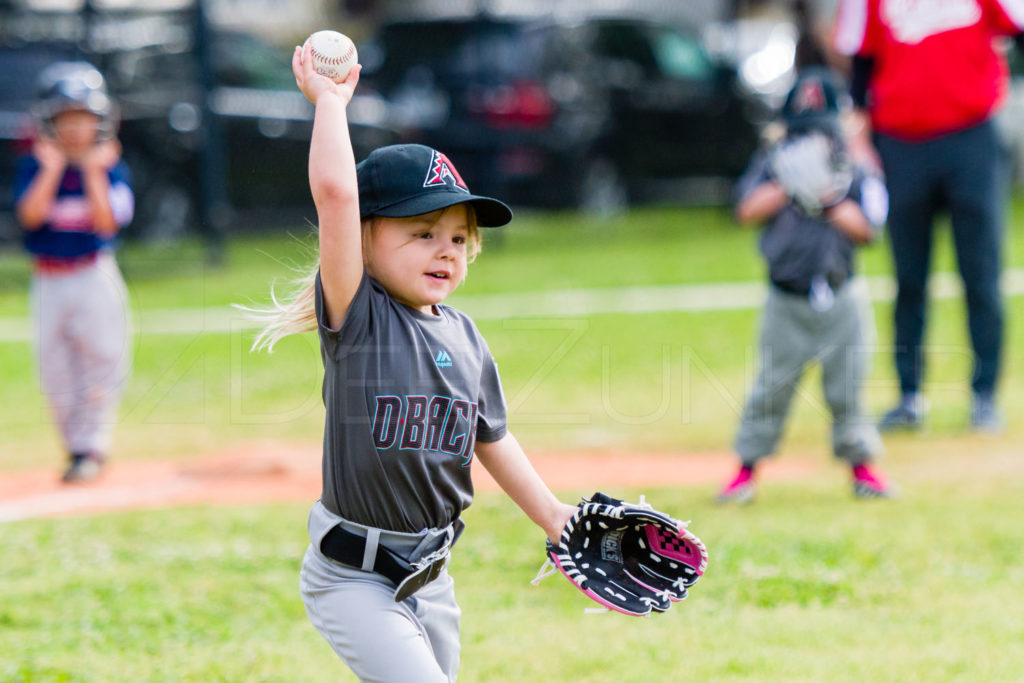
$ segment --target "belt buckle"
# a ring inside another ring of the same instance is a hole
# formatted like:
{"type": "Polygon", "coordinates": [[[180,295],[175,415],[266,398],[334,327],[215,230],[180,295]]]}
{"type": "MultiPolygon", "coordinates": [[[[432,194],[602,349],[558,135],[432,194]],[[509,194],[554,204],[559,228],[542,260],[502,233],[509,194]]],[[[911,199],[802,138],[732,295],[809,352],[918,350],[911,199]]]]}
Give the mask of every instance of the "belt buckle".
{"type": "Polygon", "coordinates": [[[811,281],[809,295],[809,300],[811,308],[817,312],[822,313],[829,311],[833,307],[835,300],[834,290],[826,278],[820,275],[816,275],[811,281]]]}
{"type": "Polygon", "coordinates": [[[441,548],[425,556],[415,563],[410,564],[411,573],[398,584],[394,598],[395,602],[401,602],[410,597],[421,588],[439,577],[446,565],[450,550],[450,546],[446,545],[441,548]]]}

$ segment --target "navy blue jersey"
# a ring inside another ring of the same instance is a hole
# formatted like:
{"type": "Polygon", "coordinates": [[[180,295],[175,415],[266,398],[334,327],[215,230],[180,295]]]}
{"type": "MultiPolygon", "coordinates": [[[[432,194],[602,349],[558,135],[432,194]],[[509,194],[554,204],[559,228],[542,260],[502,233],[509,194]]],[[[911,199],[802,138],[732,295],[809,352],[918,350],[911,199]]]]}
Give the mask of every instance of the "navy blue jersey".
{"type": "Polygon", "coordinates": [[[491,443],[506,435],[506,407],[495,362],[482,336],[468,316],[449,306],[436,305],[437,316],[397,303],[380,284],[365,274],[339,330],[331,330],[326,323],[319,273],[316,282],[316,306],[324,371],[323,396],[327,414],[324,439],[322,504],[330,511],[356,523],[411,534],[429,528],[443,528],[454,522],[473,499],[470,467],[476,440],[491,443]]]}
{"type": "MultiPolygon", "coordinates": [[[[69,166],[65,171],[53,206],[43,225],[38,230],[25,230],[24,247],[31,253],[40,257],[57,258],[76,258],[88,255],[110,246],[115,237],[104,237],[96,232],[84,190],[82,173],[77,167],[69,166]]],[[[110,183],[109,201],[117,224],[123,226],[131,221],[134,210],[134,197],[130,188],[128,168],[122,160],[108,172],[110,183]]],[[[40,168],[35,157],[27,156],[19,159],[15,170],[14,199],[16,204],[28,189],[40,168]]]]}

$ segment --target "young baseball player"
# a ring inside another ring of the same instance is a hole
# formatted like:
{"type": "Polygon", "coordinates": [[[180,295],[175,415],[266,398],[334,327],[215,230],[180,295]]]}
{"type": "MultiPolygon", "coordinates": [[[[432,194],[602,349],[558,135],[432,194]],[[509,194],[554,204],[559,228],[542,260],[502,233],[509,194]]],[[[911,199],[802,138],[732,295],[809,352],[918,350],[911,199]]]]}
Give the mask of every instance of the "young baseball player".
{"type": "Polygon", "coordinates": [[[62,481],[81,482],[98,476],[110,443],[110,432],[120,394],[129,372],[130,355],[126,288],[112,251],[119,230],[132,219],[134,202],[119,144],[114,135],[116,116],[101,73],[87,62],[59,62],[47,68],[40,74],[35,112],[39,130],[31,154],[19,160],[15,176],[16,215],[25,232],[24,244],[34,261],[31,301],[42,387],[48,399],[70,460],[62,481]]]}
{"type": "Polygon", "coordinates": [[[325,371],[323,393],[326,410],[322,497],[311,508],[308,530],[311,542],[303,560],[300,588],[309,619],[349,668],[363,681],[455,681],[459,660],[459,610],[446,568],[449,550],[463,529],[461,514],[474,497],[470,469],[474,454],[506,492],[554,542],[576,508],[559,502],[542,482],[507,427],[505,405],[495,361],[471,319],[441,302],[461,283],[481,244],[478,226],[497,227],[511,220],[510,208],[496,200],[472,194],[447,156],[420,144],[382,147],[356,166],[347,128],[346,108],[358,80],[358,66],[339,84],[314,72],[308,47],[295,49],[293,67],[299,88],[316,106],[309,161],[309,180],[318,215],[320,263],[309,284],[291,302],[280,304],[255,346],[271,348],[279,338],[297,331],[317,329],[325,371]]]}
{"type": "Polygon", "coordinates": [[[860,391],[868,365],[873,326],[867,302],[859,287],[851,283],[854,247],[871,241],[886,218],[887,196],[882,180],[848,164],[839,128],[839,92],[829,71],[812,67],[801,74],[781,110],[787,138],[771,150],[757,153],[739,183],[736,216],[739,223],[764,225],[759,247],[767,263],[771,285],[760,328],[760,371],[745,408],[734,446],[741,462],[739,471],[717,496],[720,502],[746,502],[754,498],[756,466],[761,459],[774,454],[798,383],[811,361],[822,364],[824,396],[832,413],[832,452],[851,466],[856,497],[891,497],[893,488],[870,462],[881,452],[880,441],[875,427],[862,415],[860,391]]]}

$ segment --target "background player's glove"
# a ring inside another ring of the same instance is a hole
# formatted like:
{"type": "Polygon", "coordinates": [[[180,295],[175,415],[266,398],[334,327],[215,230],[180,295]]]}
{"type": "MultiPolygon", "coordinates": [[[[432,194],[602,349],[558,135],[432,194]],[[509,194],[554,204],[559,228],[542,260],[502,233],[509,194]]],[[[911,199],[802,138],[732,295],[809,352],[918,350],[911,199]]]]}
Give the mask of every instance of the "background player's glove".
{"type": "Polygon", "coordinates": [[[607,608],[635,616],[649,615],[652,611],[665,612],[675,602],[686,598],[688,589],[704,574],[707,563],[707,553],[704,545],[683,523],[641,501],[636,505],[596,492],[590,500],[583,500],[564,528],[558,545],[547,542],[548,559],[534,583],[556,570],[560,571],[584,594],[607,608]],[[544,573],[549,564],[555,568],[544,573]]]}
{"type": "Polygon", "coordinates": [[[769,169],[774,178],[797,205],[806,213],[813,216],[819,215],[823,209],[833,206],[847,197],[852,181],[852,169],[842,144],[827,133],[816,131],[785,140],[774,148],[769,157],[769,169]]]}

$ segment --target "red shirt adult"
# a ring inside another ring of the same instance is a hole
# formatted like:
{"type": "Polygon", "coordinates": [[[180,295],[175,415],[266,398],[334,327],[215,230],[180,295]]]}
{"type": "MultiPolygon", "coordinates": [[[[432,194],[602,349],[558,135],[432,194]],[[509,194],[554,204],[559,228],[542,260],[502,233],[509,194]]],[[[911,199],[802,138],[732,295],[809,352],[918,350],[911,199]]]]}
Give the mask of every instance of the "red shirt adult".
{"type": "Polygon", "coordinates": [[[1024,29],[1024,0],[840,0],[833,45],[842,54],[873,59],[874,64],[868,88],[868,105],[874,130],[905,140],[925,140],[964,129],[987,120],[1001,104],[1006,92],[1008,73],[1006,62],[997,42],[997,37],[1018,34],[1024,29]]]}

